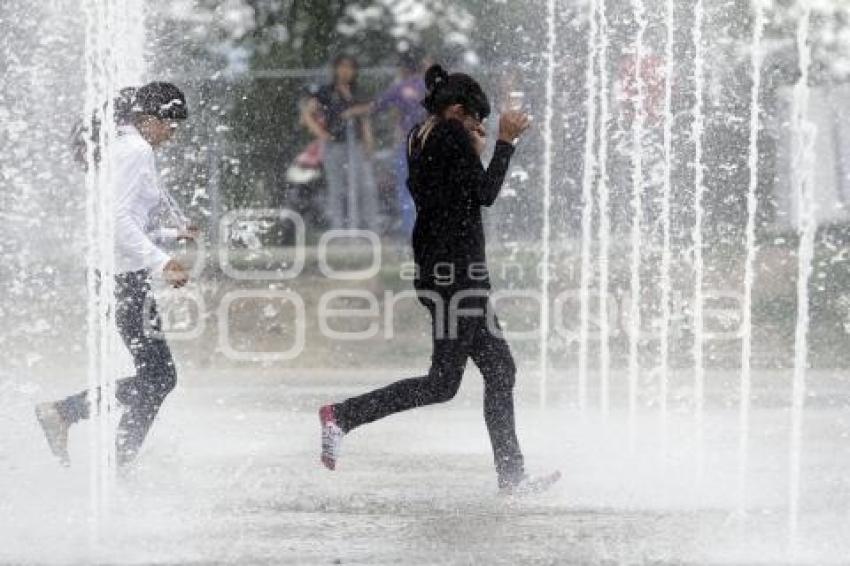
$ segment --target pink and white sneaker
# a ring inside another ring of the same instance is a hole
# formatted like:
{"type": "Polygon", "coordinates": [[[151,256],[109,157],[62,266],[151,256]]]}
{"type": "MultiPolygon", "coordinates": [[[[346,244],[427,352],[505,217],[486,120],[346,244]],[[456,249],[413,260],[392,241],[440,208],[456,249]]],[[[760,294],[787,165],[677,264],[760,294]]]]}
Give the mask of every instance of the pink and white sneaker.
{"type": "Polygon", "coordinates": [[[324,466],[330,470],[334,470],[341,451],[342,439],[345,433],[337,423],[333,405],[325,405],[319,409],[319,415],[321,426],[321,461],[324,466]]]}

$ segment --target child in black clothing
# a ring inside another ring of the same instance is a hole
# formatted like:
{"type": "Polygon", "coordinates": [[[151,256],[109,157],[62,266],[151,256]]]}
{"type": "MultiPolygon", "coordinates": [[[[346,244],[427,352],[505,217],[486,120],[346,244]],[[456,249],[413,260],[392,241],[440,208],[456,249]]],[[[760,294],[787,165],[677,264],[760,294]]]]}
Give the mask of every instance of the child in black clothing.
{"type": "Polygon", "coordinates": [[[427,375],[400,381],[358,397],[319,409],[322,428],[322,461],[327,468],[334,470],[344,434],[357,427],[394,413],[452,399],[459,387],[468,357],[474,360],[485,380],[484,414],[491,441],[500,490],[511,492],[545,489],[560,477],[558,473],[531,481],[526,475],[515,431],[513,393],[516,368],[508,345],[502,336],[488,296],[490,283],[487,269],[481,207],[492,205],[497,198],[514,151],[514,142],[529,128],[529,117],[515,110],[501,115],[499,136],[490,165],[485,170],[480,159],[485,143],[482,120],[490,114],[489,101],[480,86],[469,75],[449,74],[436,64],[426,72],[427,97],[422,101],[429,118],[410,132],[408,141],[409,189],[416,205],[417,215],[412,240],[417,272],[415,284],[420,300],[432,316],[433,346],[431,369],[427,375]]]}

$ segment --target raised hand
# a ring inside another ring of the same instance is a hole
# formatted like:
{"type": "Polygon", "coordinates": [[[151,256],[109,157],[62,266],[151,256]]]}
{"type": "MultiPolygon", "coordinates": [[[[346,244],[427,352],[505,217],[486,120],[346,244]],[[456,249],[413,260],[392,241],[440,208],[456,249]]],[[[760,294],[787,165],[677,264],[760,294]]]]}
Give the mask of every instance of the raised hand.
{"type": "Polygon", "coordinates": [[[499,131],[499,139],[509,143],[514,143],[530,126],[530,117],[525,113],[518,110],[508,110],[503,112],[500,118],[499,131]]]}

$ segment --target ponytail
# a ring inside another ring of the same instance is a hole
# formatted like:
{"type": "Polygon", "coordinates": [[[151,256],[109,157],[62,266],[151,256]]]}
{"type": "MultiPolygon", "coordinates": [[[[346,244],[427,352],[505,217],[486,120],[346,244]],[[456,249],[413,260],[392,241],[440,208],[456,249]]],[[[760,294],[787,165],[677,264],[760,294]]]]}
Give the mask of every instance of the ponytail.
{"type": "Polygon", "coordinates": [[[435,64],[428,68],[425,74],[424,80],[429,94],[434,94],[441,85],[448,81],[450,75],[441,65],[435,64]]]}

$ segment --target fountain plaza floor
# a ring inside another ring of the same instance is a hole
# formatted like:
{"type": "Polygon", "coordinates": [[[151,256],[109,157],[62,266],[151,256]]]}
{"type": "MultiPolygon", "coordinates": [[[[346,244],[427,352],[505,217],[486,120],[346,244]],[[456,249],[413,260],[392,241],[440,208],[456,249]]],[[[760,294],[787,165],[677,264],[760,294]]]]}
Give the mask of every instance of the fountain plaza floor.
{"type": "MultiPolygon", "coordinates": [[[[642,403],[631,453],[626,413],[616,401],[607,420],[591,410],[583,418],[569,401],[570,390],[554,387],[546,411],[537,406],[536,375],[525,373],[519,381],[519,430],[530,472],[561,469],[564,480],[547,494],[516,501],[497,496],[480,405],[480,378],[471,370],[458,397],[452,403],[396,416],[347,436],[338,472],[326,472],[318,463],[317,405],[389,380],[397,373],[283,372],[265,369],[256,371],[191,370],[183,372],[181,385],[168,400],[137,467],[115,484],[98,540],[93,539],[87,452],[89,430],[83,425],[72,434],[72,469],[60,469],[50,457],[32,414],[32,403],[73,389],[67,379],[5,380],[1,391],[4,433],[0,439],[0,564],[824,564],[850,564],[850,417],[847,382],[839,374],[813,373],[804,431],[800,526],[795,546],[789,546],[787,509],[788,445],[787,372],[757,373],[756,404],[753,408],[746,516],[736,514],[737,408],[723,395],[709,395],[705,419],[703,473],[698,475],[692,415],[685,405],[672,405],[666,435],[650,403],[642,403]]],[[[709,383],[721,383],[729,376],[709,374],[709,383]]]]}

